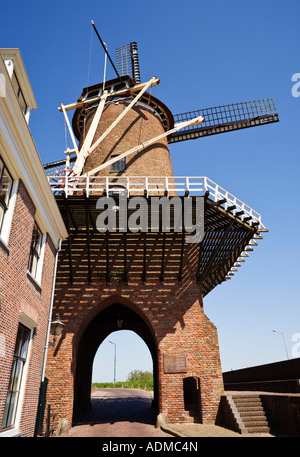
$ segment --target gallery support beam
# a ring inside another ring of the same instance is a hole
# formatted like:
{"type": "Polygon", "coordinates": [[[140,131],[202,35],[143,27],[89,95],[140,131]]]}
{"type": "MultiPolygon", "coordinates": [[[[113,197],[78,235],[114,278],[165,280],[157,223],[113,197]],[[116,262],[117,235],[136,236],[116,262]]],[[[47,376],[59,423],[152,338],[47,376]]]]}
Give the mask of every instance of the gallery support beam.
{"type": "Polygon", "coordinates": [[[231,220],[231,221],[227,226],[217,246],[214,250],[207,263],[203,272],[199,276],[199,280],[202,281],[205,279],[209,272],[211,268],[225,241],[229,233],[233,226],[235,220],[231,220]]]}

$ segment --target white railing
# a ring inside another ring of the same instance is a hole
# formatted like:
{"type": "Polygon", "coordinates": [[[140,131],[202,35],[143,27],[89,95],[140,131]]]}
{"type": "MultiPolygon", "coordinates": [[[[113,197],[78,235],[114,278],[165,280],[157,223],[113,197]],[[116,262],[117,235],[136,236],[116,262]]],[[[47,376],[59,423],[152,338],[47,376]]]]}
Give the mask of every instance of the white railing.
{"type": "Polygon", "coordinates": [[[250,217],[251,222],[258,223],[258,228],[265,228],[261,222],[261,215],[230,193],[206,177],[158,177],[122,176],[118,177],[110,176],[82,176],[78,177],[64,172],[54,176],[48,176],[48,180],[53,193],[58,196],[62,192],[66,197],[80,193],[85,193],[88,198],[91,195],[105,192],[107,196],[125,192],[129,196],[145,195],[146,197],[158,195],[199,196],[209,192],[209,198],[216,202],[225,200],[221,205],[225,210],[231,210],[232,214],[237,216],[242,220],[246,219],[250,217]]]}

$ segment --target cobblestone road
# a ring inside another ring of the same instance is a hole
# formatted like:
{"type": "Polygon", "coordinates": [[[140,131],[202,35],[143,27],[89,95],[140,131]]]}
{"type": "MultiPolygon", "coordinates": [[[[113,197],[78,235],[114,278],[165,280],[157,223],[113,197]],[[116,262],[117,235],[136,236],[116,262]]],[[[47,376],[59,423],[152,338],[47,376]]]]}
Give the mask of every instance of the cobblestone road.
{"type": "Polygon", "coordinates": [[[87,415],[75,426],[70,431],[69,437],[169,437],[170,435],[155,427],[156,419],[156,415],[151,408],[151,404],[153,397],[153,393],[147,391],[135,389],[105,389],[101,390],[96,390],[92,395],[92,404],[93,412],[87,415]]]}

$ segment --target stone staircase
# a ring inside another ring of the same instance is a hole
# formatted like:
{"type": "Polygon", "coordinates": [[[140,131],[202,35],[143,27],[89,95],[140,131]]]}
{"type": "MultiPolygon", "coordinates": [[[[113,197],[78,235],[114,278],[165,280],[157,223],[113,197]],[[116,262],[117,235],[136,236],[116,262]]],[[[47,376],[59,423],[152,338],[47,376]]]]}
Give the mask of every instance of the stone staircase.
{"type": "Polygon", "coordinates": [[[200,409],[195,406],[191,404],[186,407],[184,412],[183,415],[183,422],[187,424],[200,423],[201,423],[200,417],[198,409],[200,409]]]}
{"type": "Polygon", "coordinates": [[[268,417],[263,406],[260,396],[258,394],[242,395],[236,394],[234,395],[227,395],[227,399],[232,411],[240,433],[245,434],[257,433],[270,434],[271,430],[271,425],[268,417]]]}

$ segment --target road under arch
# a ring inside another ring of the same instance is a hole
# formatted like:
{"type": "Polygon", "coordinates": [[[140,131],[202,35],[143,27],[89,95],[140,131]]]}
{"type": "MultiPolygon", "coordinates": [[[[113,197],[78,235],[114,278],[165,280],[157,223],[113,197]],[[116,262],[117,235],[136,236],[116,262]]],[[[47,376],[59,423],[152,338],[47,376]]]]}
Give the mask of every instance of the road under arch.
{"type": "Polygon", "coordinates": [[[99,346],[109,334],[118,330],[131,330],[138,334],[147,345],[152,356],[153,364],[154,389],[152,406],[157,412],[158,406],[158,359],[156,342],[152,333],[148,325],[144,319],[132,309],[120,303],[114,303],[98,313],[86,328],[82,336],[78,347],[77,360],[74,388],[74,396],[73,423],[79,420],[83,416],[90,412],[92,408],[91,397],[92,371],[94,358],[99,346]]]}

